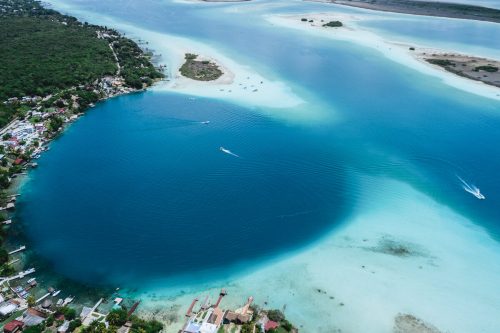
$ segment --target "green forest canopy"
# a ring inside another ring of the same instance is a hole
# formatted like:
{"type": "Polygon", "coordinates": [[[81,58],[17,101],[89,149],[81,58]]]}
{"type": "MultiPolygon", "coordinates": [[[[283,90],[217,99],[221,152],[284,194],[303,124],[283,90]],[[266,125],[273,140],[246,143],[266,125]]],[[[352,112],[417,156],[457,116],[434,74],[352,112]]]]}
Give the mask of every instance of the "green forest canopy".
{"type": "Polygon", "coordinates": [[[45,95],[65,88],[84,83],[89,83],[107,74],[113,75],[117,70],[112,52],[106,40],[97,38],[94,27],[82,25],[64,24],[40,17],[3,17],[0,21],[0,46],[0,101],[12,97],[19,97],[27,95],[45,95]]]}

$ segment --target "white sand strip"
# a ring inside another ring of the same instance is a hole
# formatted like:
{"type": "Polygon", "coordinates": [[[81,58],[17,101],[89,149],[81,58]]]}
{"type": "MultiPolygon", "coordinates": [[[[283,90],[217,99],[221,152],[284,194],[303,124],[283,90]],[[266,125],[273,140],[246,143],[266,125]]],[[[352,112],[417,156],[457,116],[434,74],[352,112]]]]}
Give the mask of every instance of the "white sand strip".
{"type": "MultiPolygon", "coordinates": [[[[351,15],[333,12],[327,12],[323,13],[310,13],[287,15],[265,15],[266,20],[274,25],[298,30],[305,33],[309,33],[318,36],[331,39],[350,42],[377,50],[389,59],[428,75],[440,78],[446,84],[461,90],[479,95],[485,97],[500,100],[500,89],[483,83],[458,76],[447,71],[439,67],[431,65],[421,59],[416,52],[409,50],[410,45],[420,50],[422,48],[418,45],[411,45],[401,42],[388,41],[379,35],[359,26],[355,23],[362,20],[373,19],[373,16],[365,16],[361,14],[351,15]],[[322,24],[337,20],[341,21],[345,26],[338,28],[323,27],[322,24]],[[306,18],[315,22],[302,22],[300,18],[306,18]]],[[[426,47],[425,51],[434,53],[445,52],[445,50],[433,50],[426,47]]],[[[446,50],[449,51],[461,52],[458,50],[446,50]]]]}

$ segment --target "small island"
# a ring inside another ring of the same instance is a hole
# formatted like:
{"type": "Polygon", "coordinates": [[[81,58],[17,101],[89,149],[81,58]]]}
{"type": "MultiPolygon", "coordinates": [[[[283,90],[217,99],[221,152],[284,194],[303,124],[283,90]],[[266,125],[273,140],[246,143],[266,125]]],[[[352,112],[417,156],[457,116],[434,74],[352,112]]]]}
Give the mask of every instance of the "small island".
{"type": "Polygon", "coordinates": [[[337,28],[342,27],[345,25],[340,21],[335,19],[331,20],[333,18],[337,18],[337,16],[325,15],[309,15],[309,17],[302,17],[301,16],[300,21],[306,23],[310,23],[310,26],[320,28],[337,28]]]}
{"type": "Polygon", "coordinates": [[[466,55],[447,53],[423,53],[419,56],[427,62],[440,67],[447,71],[466,78],[482,82],[489,85],[500,87],[500,61],[499,61],[466,55]]]}
{"type": "Polygon", "coordinates": [[[185,56],[185,62],[179,70],[182,76],[195,80],[200,81],[213,81],[221,77],[223,74],[218,65],[211,61],[206,59],[197,60],[199,55],[188,53],[185,56]]]}
{"type": "Polygon", "coordinates": [[[338,21],[331,21],[322,25],[324,26],[322,27],[341,27],[343,26],[342,22],[338,21]]]}

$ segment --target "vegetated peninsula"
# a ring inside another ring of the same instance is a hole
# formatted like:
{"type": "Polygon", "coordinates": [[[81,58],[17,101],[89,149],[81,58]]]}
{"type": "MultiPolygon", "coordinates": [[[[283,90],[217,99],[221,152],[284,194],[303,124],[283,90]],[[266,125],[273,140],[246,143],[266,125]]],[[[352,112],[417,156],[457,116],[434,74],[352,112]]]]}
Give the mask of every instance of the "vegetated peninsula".
{"type": "Polygon", "coordinates": [[[486,21],[500,23],[500,10],[496,9],[479,6],[464,4],[440,2],[409,0],[310,0],[308,1],[323,2],[375,10],[418,15],[455,18],[475,20],[486,21]]]}
{"type": "MultiPolygon", "coordinates": [[[[151,62],[151,55],[144,52],[136,43],[110,28],[80,22],[75,18],[44,7],[36,0],[0,0],[0,127],[0,188],[0,324],[6,332],[22,331],[31,333],[52,332],[114,332],[121,331],[158,333],[164,325],[154,320],[144,321],[133,314],[138,303],[115,296],[115,303],[97,301],[98,295],[94,294],[97,302],[93,308],[87,307],[73,296],[56,299],[61,290],[37,281],[30,257],[21,255],[27,246],[10,244],[4,241],[16,226],[13,213],[16,207],[17,194],[12,193],[11,183],[15,177],[38,165],[34,162],[47,147],[47,143],[61,132],[65,124],[74,120],[85,110],[96,102],[114,96],[143,89],[162,77],[162,73],[151,62]],[[121,309],[110,310],[113,305],[121,309]]],[[[75,290],[67,290],[75,296],[75,290]]]]}
{"type": "Polygon", "coordinates": [[[439,66],[448,71],[457,75],[465,77],[473,80],[480,81],[486,84],[498,87],[500,88],[500,61],[465,55],[452,53],[430,53],[424,52],[419,55],[419,57],[424,59],[428,63],[439,66]]]}
{"type": "Polygon", "coordinates": [[[0,0],[0,42],[2,46],[0,52],[0,127],[16,117],[24,118],[36,104],[41,107],[38,111],[45,114],[55,106],[67,106],[64,110],[76,112],[81,111],[89,104],[107,96],[143,88],[152,84],[154,80],[161,78],[163,74],[154,67],[150,60],[150,55],[143,52],[136,43],[110,28],[79,22],[76,18],[61,14],[53,10],[42,7],[39,2],[31,0],[0,0]]]}

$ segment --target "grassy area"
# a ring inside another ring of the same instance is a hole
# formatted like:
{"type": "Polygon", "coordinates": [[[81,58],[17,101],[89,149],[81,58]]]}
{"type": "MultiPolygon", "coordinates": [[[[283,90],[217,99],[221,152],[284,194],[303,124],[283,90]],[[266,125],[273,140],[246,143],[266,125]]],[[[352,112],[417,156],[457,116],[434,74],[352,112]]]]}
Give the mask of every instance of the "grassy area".
{"type": "Polygon", "coordinates": [[[432,64],[438,65],[444,67],[451,66],[455,66],[455,63],[449,60],[445,59],[426,59],[426,61],[432,64]]]}
{"type": "Polygon", "coordinates": [[[216,64],[206,60],[202,61],[196,60],[198,56],[194,54],[186,54],[185,56],[186,62],[182,65],[180,69],[180,73],[184,76],[190,78],[194,80],[203,81],[210,81],[218,79],[223,73],[216,64]]]}
{"type": "Polygon", "coordinates": [[[483,66],[478,66],[474,68],[474,71],[480,71],[480,70],[492,73],[494,73],[498,71],[498,67],[490,65],[485,65],[483,66]]]}
{"type": "Polygon", "coordinates": [[[338,21],[331,21],[325,24],[323,24],[323,27],[341,27],[343,26],[342,22],[338,21]]]}

